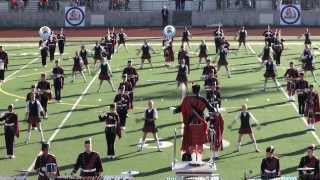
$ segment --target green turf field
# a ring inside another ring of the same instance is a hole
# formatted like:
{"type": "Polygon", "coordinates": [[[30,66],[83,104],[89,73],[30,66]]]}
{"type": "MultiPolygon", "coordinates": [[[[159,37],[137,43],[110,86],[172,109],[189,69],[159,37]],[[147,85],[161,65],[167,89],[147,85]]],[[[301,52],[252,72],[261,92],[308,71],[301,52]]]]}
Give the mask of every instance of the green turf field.
{"type": "MultiPolygon", "coordinates": [[[[79,76],[74,83],[70,83],[72,63],[71,57],[75,50],[79,49],[80,43],[74,42],[67,45],[63,63],[66,75],[62,104],[49,103],[49,118],[42,123],[46,140],[52,140],[51,151],[57,158],[62,175],[69,175],[78,154],[83,151],[83,140],[88,137],[93,137],[93,149],[99,152],[103,158],[104,175],[116,175],[127,170],[136,170],[141,172],[136,179],[156,180],[174,176],[171,169],[173,147],[165,148],[163,152],[158,152],[154,149],[145,149],[141,152],[137,152],[136,144],[142,135],[141,129],[144,123],[134,120],[143,116],[143,112],[149,99],[153,99],[159,112],[159,118],[157,122],[160,138],[164,141],[173,142],[173,136],[174,128],[180,128],[180,115],[173,115],[167,110],[170,106],[178,104],[176,82],[175,84],[176,68],[163,68],[163,59],[161,47],[157,45],[153,46],[156,51],[152,60],[155,68],[151,69],[147,63],[144,70],[138,70],[140,77],[135,93],[135,110],[129,113],[128,124],[122,139],[116,141],[116,150],[117,160],[106,160],[106,145],[104,133],[104,123],[97,120],[98,111],[107,110],[106,106],[112,102],[115,94],[106,82],[103,87],[101,93],[97,94],[98,82],[95,76],[90,76],[86,73],[88,80],[86,84],[79,76]],[[72,112],[73,106],[77,101],[81,101],[72,112]],[[63,123],[61,129],[56,128],[63,123]]],[[[233,120],[241,104],[247,103],[252,112],[261,125],[261,130],[255,129],[256,138],[262,153],[255,153],[253,147],[249,142],[249,138],[245,138],[240,153],[234,153],[238,132],[239,122],[230,130],[225,128],[224,139],[230,142],[230,146],[225,148],[220,154],[221,158],[217,163],[218,171],[225,180],[242,179],[245,170],[252,170],[254,175],[259,173],[260,162],[264,156],[264,149],[271,144],[276,148],[276,152],[280,157],[282,173],[286,175],[296,175],[296,167],[307,146],[312,143],[319,144],[318,131],[313,134],[305,131],[305,125],[302,119],[298,116],[293,104],[288,103],[283,90],[276,91],[274,84],[270,81],[267,92],[263,92],[263,73],[254,52],[260,53],[264,44],[253,40],[249,45],[253,49],[246,51],[242,49],[239,53],[230,53],[229,60],[232,76],[229,80],[223,68],[219,74],[219,79],[222,87],[221,92],[223,100],[225,127],[233,120]]],[[[46,69],[42,69],[36,42],[24,49],[16,43],[5,46],[10,58],[9,71],[5,72],[8,79],[1,87],[0,98],[0,109],[5,110],[8,104],[15,103],[20,119],[21,133],[17,143],[15,160],[0,158],[0,175],[17,175],[19,170],[29,168],[40,149],[40,134],[33,130],[30,144],[24,145],[27,124],[24,118],[25,96],[29,89],[30,85],[36,83],[41,73],[51,71],[52,63],[46,69]]],[[[140,61],[137,57],[136,50],[143,42],[135,41],[129,47],[129,54],[123,49],[112,58],[113,80],[117,88],[121,78],[121,72],[129,58],[135,57],[134,61],[138,68],[140,61]]],[[[289,61],[293,60],[297,64],[301,64],[297,61],[303,49],[303,42],[290,41],[285,43],[286,48],[278,75],[278,80],[285,89],[285,82],[282,78],[289,61]]],[[[198,58],[196,54],[190,54],[194,57],[191,59],[192,69],[189,79],[197,82],[202,85],[203,81],[199,81],[202,69],[197,69],[198,58]]],[[[5,154],[4,137],[2,127],[0,133],[0,152],[2,158],[5,154]]],[[[84,42],[89,50],[93,47],[91,42],[84,42]]],[[[209,149],[205,153],[205,159],[209,158],[209,149]]],[[[212,43],[210,43],[209,52],[213,53],[212,43]]],[[[311,76],[307,74],[307,79],[313,82],[311,76]]],[[[195,42],[191,51],[195,50],[197,46],[195,42]]],[[[232,48],[236,48],[237,44],[232,42],[232,48]]],[[[174,49],[178,52],[178,43],[174,49]]],[[[180,148],[180,138],[177,144],[180,148]]],[[[36,179],[36,175],[29,178],[36,179]]],[[[94,62],[90,58],[90,63],[94,62]]]]}

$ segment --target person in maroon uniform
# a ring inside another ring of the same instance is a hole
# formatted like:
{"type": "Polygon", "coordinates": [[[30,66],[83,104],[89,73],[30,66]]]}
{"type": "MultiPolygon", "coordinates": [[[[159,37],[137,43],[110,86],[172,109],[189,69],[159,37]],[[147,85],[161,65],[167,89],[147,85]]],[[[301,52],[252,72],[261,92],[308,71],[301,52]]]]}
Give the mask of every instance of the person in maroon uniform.
{"type": "Polygon", "coordinates": [[[34,166],[34,172],[35,170],[38,174],[38,180],[45,180],[56,179],[54,178],[60,175],[59,170],[59,169],[56,158],[53,154],[49,153],[49,144],[45,143],[42,143],[42,147],[41,148],[42,154],[37,157],[34,166]]]}
{"type": "MultiPolygon", "coordinates": [[[[252,125],[250,124],[254,123],[259,125],[257,120],[255,118],[251,113],[247,111],[247,105],[245,104],[241,106],[241,111],[235,118],[229,126],[229,129],[231,129],[233,124],[238,120],[240,120],[240,126],[238,139],[237,146],[237,152],[240,152],[240,150],[242,138],[245,135],[249,135],[249,136],[251,139],[254,146],[256,152],[260,152],[260,151],[256,142],[256,140],[254,134],[252,130],[252,125]]],[[[258,127],[259,128],[261,126],[258,126],[258,127]]]]}
{"type": "Polygon", "coordinates": [[[317,82],[317,80],[314,72],[315,68],[314,66],[315,62],[315,58],[313,53],[309,45],[307,43],[306,45],[301,58],[302,60],[302,65],[303,63],[302,67],[305,72],[310,71],[312,75],[315,82],[317,82]]]}
{"type": "Polygon", "coordinates": [[[8,68],[9,60],[7,52],[3,49],[3,46],[0,46],[0,62],[2,60],[4,63],[4,70],[8,70],[8,68]]]}
{"type": "Polygon", "coordinates": [[[304,113],[305,111],[306,94],[306,93],[308,89],[309,85],[308,81],[304,80],[304,74],[300,72],[299,77],[295,84],[295,90],[297,95],[298,101],[298,103],[299,115],[302,116],[306,113],[304,113]]]}
{"type": "Polygon", "coordinates": [[[127,77],[130,82],[131,82],[133,90],[135,88],[137,81],[138,83],[139,77],[139,76],[135,68],[133,67],[132,62],[133,61],[129,60],[126,68],[124,68],[122,74],[127,74],[127,77]]]}
{"type": "Polygon", "coordinates": [[[115,152],[114,143],[115,145],[116,136],[118,135],[119,138],[121,138],[121,133],[119,116],[117,113],[115,104],[111,104],[110,107],[110,112],[101,114],[98,117],[100,121],[104,121],[105,123],[105,135],[107,143],[107,158],[110,159],[114,159],[115,157],[115,152]]]}
{"type": "Polygon", "coordinates": [[[155,122],[158,118],[158,112],[156,108],[155,109],[153,100],[149,100],[148,104],[148,108],[145,110],[144,115],[144,125],[142,129],[143,135],[138,151],[142,151],[145,143],[146,138],[148,133],[152,133],[157,146],[159,152],[161,152],[160,143],[159,139],[158,134],[157,135],[158,130],[156,126],[155,122]]]}
{"type": "Polygon", "coordinates": [[[115,90],[113,82],[111,78],[112,77],[112,73],[109,63],[104,59],[106,58],[103,58],[100,65],[99,79],[100,81],[98,89],[97,93],[98,92],[99,94],[103,81],[107,81],[110,85],[112,89],[112,91],[116,92],[115,91],[117,90],[115,90]]]}
{"type": "Polygon", "coordinates": [[[127,53],[128,51],[126,44],[127,34],[125,33],[123,28],[121,28],[119,33],[118,34],[117,38],[118,42],[117,43],[117,47],[115,51],[117,53],[119,50],[122,44],[126,50],[127,53]]]}
{"type": "Polygon", "coordinates": [[[55,54],[56,46],[56,37],[55,39],[54,35],[51,35],[49,38],[47,44],[48,42],[49,53],[50,61],[53,61],[55,57],[54,54],[55,54]]]}
{"type": "Polygon", "coordinates": [[[223,150],[223,139],[224,125],[224,121],[222,115],[218,111],[214,112],[209,112],[209,116],[205,119],[208,123],[209,128],[209,132],[208,132],[211,148],[212,154],[210,160],[212,162],[219,159],[219,151],[222,150],[223,150]]]}
{"type": "Polygon", "coordinates": [[[288,99],[290,101],[295,101],[294,99],[295,89],[295,85],[297,80],[299,76],[299,74],[298,70],[294,67],[294,63],[292,62],[291,61],[289,67],[286,71],[284,75],[284,77],[287,81],[287,85],[288,99]]]}
{"type": "Polygon", "coordinates": [[[59,61],[56,60],[55,62],[55,66],[52,70],[52,76],[54,89],[55,95],[55,100],[58,102],[60,102],[61,98],[61,92],[63,88],[64,84],[64,69],[60,66],[59,65],[59,61]]]}
{"type": "Polygon", "coordinates": [[[204,40],[202,40],[200,45],[199,46],[198,50],[199,64],[199,68],[202,63],[203,58],[205,61],[206,61],[208,57],[208,48],[204,40]]]}
{"type": "Polygon", "coordinates": [[[174,54],[172,42],[174,40],[170,39],[172,40],[163,40],[163,49],[165,61],[165,65],[167,66],[171,66],[173,64],[174,60],[174,54]]]}
{"type": "Polygon", "coordinates": [[[45,118],[47,118],[48,112],[47,114],[48,110],[47,108],[48,102],[51,98],[52,97],[51,92],[51,86],[49,81],[47,81],[46,76],[45,74],[41,74],[41,78],[39,82],[37,83],[36,87],[38,94],[39,92],[40,97],[40,101],[42,108],[43,106],[44,114],[45,118]]]}
{"type": "Polygon", "coordinates": [[[319,160],[317,156],[316,156],[314,152],[315,152],[316,146],[313,144],[308,147],[307,148],[307,155],[301,158],[300,162],[298,166],[299,170],[299,179],[304,180],[317,180],[319,177],[319,172],[320,168],[319,167],[319,160]],[[307,170],[304,170],[305,169],[307,170]]]}
{"type": "Polygon", "coordinates": [[[34,86],[36,85],[31,85],[31,89],[29,93],[27,93],[26,98],[26,102],[31,100],[31,95],[33,95],[34,94],[36,99],[39,100],[40,99],[39,94],[37,91],[36,87],[34,86]]]}
{"type": "Polygon", "coordinates": [[[201,79],[204,80],[209,77],[209,74],[212,73],[213,73],[216,78],[217,76],[217,71],[214,65],[211,64],[211,60],[209,59],[207,59],[206,62],[206,66],[203,68],[202,75],[201,79]]]}
{"type": "Polygon", "coordinates": [[[41,121],[40,117],[41,115],[44,119],[44,112],[40,102],[35,98],[35,94],[31,94],[30,100],[26,102],[26,112],[25,119],[27,120],[28,124],[27,132],[25,142],[25,144],[28,144],[30,140],[31,136],[31,131],[32,127],[37,127],[37,128],[41,135],[41,142],[44,142],[44,138],[42,129],[41,125],[41,121]]]}
{"type": "Polygon", "coordinates": [[[48,41],[46,40],[40,40],[39,42],[39,46],[41,58],[42,66],[45,67],[47,66],[48,48],[48,41]]]}
{"type": "Polygon", "coordinates": [[[275,178],[280,177],[281,173],[280,168],[280,163],[279,158],[274,155],[274,152],[275,150],[273,146],[270,146],[266,148],[266,157],[262,160],[261,165],[260,172],[261,170],[261,178],[264,179],[271,179],[275,178]]]}
{"type": "Polygon", "coordinates": [[[185,87],[188,88],[188,66],[186,64],[184,59],[182,59],[180,65],[178,66],[178,70],[176,78],[177,84],[178,89],[181,85],[182,84],[184,84],[185,87]]]}
{"type": "Polygon", "coordinates": [[[222,43],[222,38],[224,37],[224,33],[222,27],[221,29],[221,25],[220,24],[216,30],[215,30],[213,34],[214,34],[214,39],[216,51],[216,54],[218,54],[220,48],[222,43]]]}
{"type": "Polygon", "coordinates": [[[240,30],[238,32],[236,36],[236,39],[238,36],[238,40],[239,44],[238,49],[240,50],[242,43],[243,45],[245,48],[246,49],[247,49],[246,45],[246,41],[248,34],[246,29],[243,25],[240,30]]]}
{"type": "Polygon", "coordinates": [[[85,47],[86,46],[82,45],[81,46],[79,53],[80,58],[81,57],[83,64],[88,72],[89,76],[91,74],[90,71],[88,60],[88,52],[85,47]]]}
{"type": "Polygon", "coordinates": [[[93,55],[94,63],[94,68],[95,66],[97,62],[97,61],[101,61],[102,57],[102,49],[103,51],[102,45],[101,47],[99,43],[97,40],[93,49],[94,53],[93,55]]]}
{"type": "Polygon", "coordinates": [[[318,120],[317,119],[319,118],[316,118],[316,114],[319,114],[320,111],[319,96],[315,89],[314,88],[312,84],[311,86],[310,84],[309,89],[306,95],[305,115],[308,119],[308,129],[311,130],[315,130],[315,124],[318,120]]]}
{"type": "Polygon", "coordinates": [[[122,82],[120,82],[118,89],[122,88],[123,86],[124,88],[124,93],[128,95],[129,97],[129,103],[130,101],[129,109],[133,109],[133,89],[132,85],[130,81],[128,81],[127,74],[123,74],[122,77],[122,82]]]}
{"type": "Polygon", "coordinates": [[[227,46],[223,45],[221,45],[221,46],[216,57],[216,59],[217,59],[219,55],[219,59],[217,64],[218,68],[217,66],[217,71],[219,71],[222,66],[224,66],[226,70],[228,78],[232,77],[231,76],[231,72],[229,70],[228,63],[229,65],[228,60],[228,56],[229,50],[227,46]]]}
{"type": "Polygon", "coordinates": [[[123,87],[119,87],[118,92],[114,99],[114,103],[116,103],[117,108],[117,112],[119,116],[120,124],[121,129],[124,130],[126,125],[126,120],[129,108],[130,108],[130,98],[128,94],[125,94],[125,86],[121,86],[123,87]]]}
{"type": "Polygon", "coordinates": [[[191,49],[189,42],[191,38],[191,33],[185,25],[184,30],[182,33],[182,39],[181,40],[182,44],[181,44],[183,47],[185,42],[190,50],[190,47],[191,49]]]}
{"type": "Polygon", "coordinates": [[[63,34],[63,29],[62,27],[59,34],[57,34],[57,40],[60,57],[62,54],[63,56],[65,43],[66,41],[66,37],[64,33],[63,34]]]}
{"type": "Polygon", "coordinates": [[[72,71],[72,78],[73,76],[72,82],[74,82],[76,74],[76,72],[79,72],[85,82],[86,82],[86,78],[83,72],[83,67],[82,69],[83,63],[82,59],[79,55],[78,51],[76,51],[73,60],[74,61],[72,71]]]}
{"type": "Polygon", "coordinates": [[[276,80],[276,78],[277,68],[275,64],[271,58],[269,58],[269,59],[263,62],[262,64],[265,68],[264,79],[265,77],[264,85],[264,89],[262,90],[266,91],[267,86],[267,82],[270,78],[271,79],[274,81],[275,85],[277,88],[278,89],[280,88],[277,83],[276,80]]]}
{"type": "Polygon", "coordinates": [[[15,109],[13,104],[10,104],[8,107],[8,111],[1,114],[0,117],[0,121],[4,121],[4,133],[5,137],[6,153],[7,151],[6,156],[7,158],[11,159],[15,158],[14,152],[15,142],[15,135],[18,139],[19,137],[19,123],[18,116],[15,111],[15,109]]]}
{"type": "Polygon", "coordinates": [[[178,63],[181,64],[182,59],[184,60],[186,65],[187,65],[188,69],[187,73],[190,74],[191,69],[190,66],[190,58],[188,52],[184,46],[181,46],[179,51],[178,54],[178,63]]]}
{"type": "Polygon", "coordinates": [[[149,45],[147,40],[145,40],[143,45],[142,46],[138,51],[137,54],[139,55],[141,52],[141,64],[140,69],[143,69],[144,63],[146,59],[150,64],[151,68],[154,66],[152,66],[151,57],[151,50],[153,54],[154,53],[155,53],[154,49],[150,46],[152,45],[149,45]]]}
{"type": "Polygon", "coordinates": [[[85,150],[84,152],[79,154],[75,164],[74,167],[74,168],[71,174],[73,175],[76,174],[79,169],[80,169],[80,176],[85,179],[87,178],[91,179],[95,179],[96,177],[100,177],[103,171],[102,162],[99,153],[96,152],[92,150],[92,145],[91,138],[88,139],[90,140],[85,140],[84,145],[85,150]]]}

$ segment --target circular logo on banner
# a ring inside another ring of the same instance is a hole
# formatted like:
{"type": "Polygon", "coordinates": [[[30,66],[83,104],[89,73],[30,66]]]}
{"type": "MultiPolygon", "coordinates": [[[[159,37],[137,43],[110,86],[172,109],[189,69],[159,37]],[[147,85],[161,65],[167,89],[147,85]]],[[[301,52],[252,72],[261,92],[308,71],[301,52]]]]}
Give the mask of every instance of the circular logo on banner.
{"type": "Polygon", "coordinates": [[[67,23],[71,25],[72,26],[77,26],[83,23],[83,22],[85,18],[85,16],[84,12],[81,8],[77,7],[72,7],[66,11],[65,20],[66,18],[67,23]]]}
{"type": "Polygon", "coordinates": [[[283,7],[280,14],[280,17],[283,22],[287,24],[294,24],[298,22],[301,16],[301,12],[300,12],[299,8],[293,5],[287,5],[283,7]]]}

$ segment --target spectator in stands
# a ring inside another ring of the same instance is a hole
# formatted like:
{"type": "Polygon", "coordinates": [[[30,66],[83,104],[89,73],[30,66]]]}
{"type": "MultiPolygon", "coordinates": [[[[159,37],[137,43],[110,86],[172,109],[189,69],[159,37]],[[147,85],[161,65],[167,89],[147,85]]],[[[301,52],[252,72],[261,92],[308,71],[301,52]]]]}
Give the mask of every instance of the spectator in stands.
{"type": "Polygon", "coordinates": [[[163,6],[162,11],[161,9],[162,19],[162,26],[164,27],[168,25],[169,12],[166,6],[163,6]]]}
{"type": "Polygon", "coordinates": [[[180,11],[181,9],[180,4],[181,6],[181,0],[175,0],[175,7],[176,11],[180,11]]]}
{"type": "Polygon", "coordinates": [[[18,8],[18,4],[17,0],[11,0],[11,8],[13,9],[17,9],[18,8]]]}
{"type": "Polygon", "coordinates": [[[183,12],[185,9],[185,0],[180,0],[180,7],[183,12]]]}
{"type": "Polygon", "coordinates": [[[198,11],[203,11],[203,7],[204,3],[205,0],[199,0],[198,9],[198,11]]]}
{"type": "Polygon", "coordinates": [[[218,9],[222,9],[222,0],[216,0],[217,8],[218,9]]]}
{"type": "Polygon", "coordinates": [[[125,10],[128,10],[129,4],[129,0],[124,0],[125,10]]]}

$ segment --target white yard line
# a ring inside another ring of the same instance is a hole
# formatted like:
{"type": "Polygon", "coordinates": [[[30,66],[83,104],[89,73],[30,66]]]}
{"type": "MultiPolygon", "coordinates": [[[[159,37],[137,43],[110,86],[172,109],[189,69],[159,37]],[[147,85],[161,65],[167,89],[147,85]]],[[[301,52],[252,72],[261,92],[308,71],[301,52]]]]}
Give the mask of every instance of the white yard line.
{"type": "MultiPolygon", "coordinates": [[[[276,78],[276,82],[278,86],[279,86],[281,91],[284,95],[286,98],[290,98],[289,97],[286,92],[282,87],[279,81],[276,78]]],[[[320,145],[320,140],[319,136],[314,132],[316,131],[311,131],[311,133],[314,137],[319,145],[320,145]]],[[[290,102],[290,103],[297,113],[299,113],[298,107],[297,106],[294,102],[290,102]]],[[[307,128],[308,125],[307,121],[305,117],[300,117],[300,118],[304,123],[307,128]]],[[[252,53],[256,55],[257,55],[257,54],[253,49],[250,44],[247,44],[247,45],[252,53]]],[[[259,61],[259,58],[258,59],[259,61]]]]}
{"type": "Polygon", "coordinates": [[[21,71],[34,62],[38,60],[38,58],[36,58],[26,64],[22,67],[17,70],[6,77],[4,81],[5,82],[13,76],[20,72],[21,71]]]}
{"type": "MultiPolygon", "coordinates": [[[[98,73],[97,73],[90,82],[85,89],[81,94],[77,100],[73,105],[72,107],[64,118],[59,125],[52,135],[50,137],[47,142],[49,144],[51,143],[59,132],[70,117],[73,112],[77,107],[82,99],[87,93],[89,89],[98,76],[98,73]]],[[[23,177],[26,178],[28,175],[33,169],[36,159],[36,157],[32,163],[31,163],[23,177]]],[[[42,154],[41,153],[41,151],[40,151],[38,155],[42,154]]]]}

